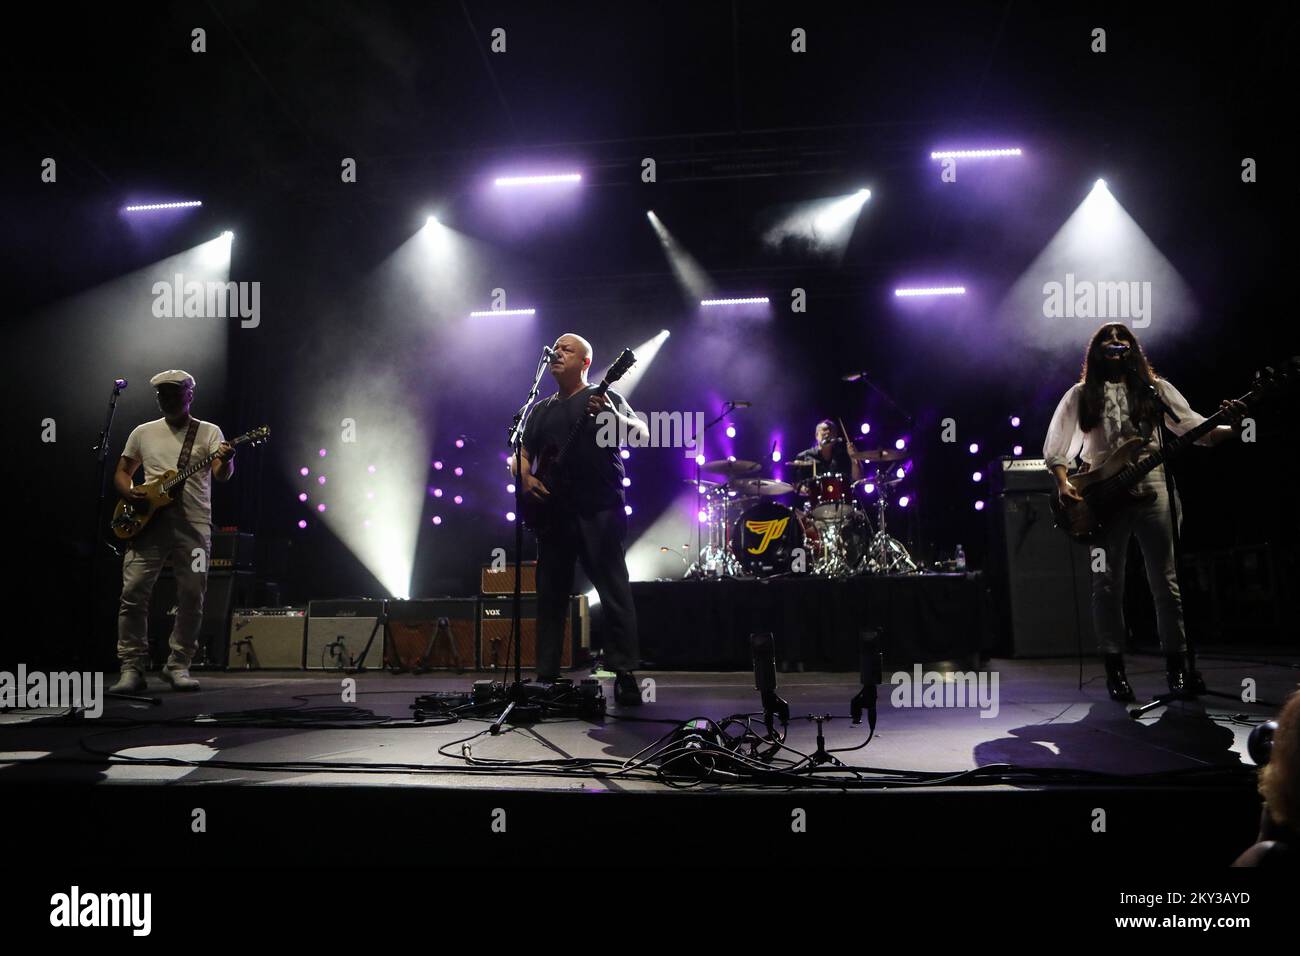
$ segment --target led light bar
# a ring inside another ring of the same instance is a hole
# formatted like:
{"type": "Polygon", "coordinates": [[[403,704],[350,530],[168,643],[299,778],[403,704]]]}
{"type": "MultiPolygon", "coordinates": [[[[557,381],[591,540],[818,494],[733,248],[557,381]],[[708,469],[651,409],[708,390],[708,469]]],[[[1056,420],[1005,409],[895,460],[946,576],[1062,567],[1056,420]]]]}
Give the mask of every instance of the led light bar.
{"type": "Polygon", "coordinates": [[[526,309],[511,309],[491,310],[475,311],[470,313],[470,317],[500,316],[521,315],[533,315],[537,312],[533,307],[526,309]]]}
{"type": "Polygon", "coordinates": [[[1021,156],[1023,151],[1019,148],[995,148],[993,149],[956,150],[932,151],[930,155],[931,159],[954,158],[985,158],[1005,156],[1021,156]]]}
{"type": "Polygon", "coordinates": [[[202,205],[202,201],[181,201],[175,202],[127,206],[123,208],[122,212],[135,212],[194,207],[198,207],[202,205]]]}
{"type": "Polygon", "coordinates": [[[494,185],[501,187],[541,185],[564,183],[577,183],[582,181],[581,173],[567,173],[563,174],[540,175],[505,177],[499,177],[494,180],[494,185]]]}
{"type": "Polygon", "coordinates": [[[915,288],[904,288],[894,289],[895,297],[906,297],[952,295],[962,295],[966,293],[965,287],[957,286],[955,287],[915,288]]]}
{"type": "Polygon", "coordinates": [[[736,305],[745,304],[766,304],[770,301],[768,297],[747,297],[743,298],[707,299],[700,300],[700,306],[706,306],[736,305]]]}

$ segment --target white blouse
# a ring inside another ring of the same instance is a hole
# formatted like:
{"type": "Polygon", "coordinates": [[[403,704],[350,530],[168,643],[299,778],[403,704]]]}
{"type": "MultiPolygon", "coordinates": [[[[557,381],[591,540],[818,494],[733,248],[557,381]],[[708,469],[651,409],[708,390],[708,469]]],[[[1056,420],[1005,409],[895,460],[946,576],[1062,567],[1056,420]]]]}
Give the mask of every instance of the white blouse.
{"type": "MultiPolygon", "coordinates": [[[[1058,404],[1049,427],[1043,450],[1045,465],[1049,470],[1056,465],[1071,466],[1078,455],[1091,467],[1125,440],[1139,434],[1130,419],[1128,389],[1124,383],[1105,382],[1104,387],[1104,407],[1100,423],[1089,432],[1083,432],[1079,425],[1079,410],[1083,387],[1082,383],[1077,383],[1068,390],[1058,404]]],[[[1166,415],[1166,424],[1175,435],[1182,435],[1205,421],[1205,417],[1192,410],[1183,395],[1167,380],[1156,378],[1156,384],[1164,401],[1179,420],[1175,422],[1166,415]]],[[[1207,433],[1196,444],[1209,445],[1211,433],[1207,433]]],[[[1154,449],[1159,445],[1153,433],[1147,446],[1154,449]]]]}

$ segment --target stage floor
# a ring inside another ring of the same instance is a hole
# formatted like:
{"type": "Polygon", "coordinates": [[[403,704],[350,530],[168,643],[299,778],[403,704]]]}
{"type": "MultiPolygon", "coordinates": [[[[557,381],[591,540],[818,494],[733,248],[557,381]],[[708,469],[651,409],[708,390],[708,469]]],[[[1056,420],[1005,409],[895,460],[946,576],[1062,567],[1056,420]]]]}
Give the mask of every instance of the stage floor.
{"type": "MultiPolygon", "coordinates": [[[[201,692],[178,694],[151,675],[150,690],[161,706],[108,701],[102,719],[54,727],[31,722],[31,713],[0,715],[0,783],[43,782],[332,785],[347,784],[563,790],[659,790],[663,784],[647,779],[568,779],[512,771],[508,777],[464,771],[465,761],[437,750],[485,730],[489,722],[472,718],[444,726],[330,729],[219,727],[190,722],[201,715],[231,715],[259,711],[271,722],[281,716],[272,710],[341,707],[340,676],[306,672],[198,673],[201,692]],[[225,765],[284,761],[348,763],[347,772],[264,770],[225,765]],[[364,771],[367,764],[418,765],[421,769],[364,771]],[[175,760],[177,765],[131,765],[133,760],[175,760]]],[[[1269,708],[1211,696],[1162,708],[1136,722],[1106,696],[1100,667],[1086,661],[1080,690],[1077,660],[994,660],[988,665],[998,678],[997,707],[900,707],[892,702],[894,686],[881,685],[877,733],[868,747],[839,756],[852,765],[913,771],[958,773],[994,764],[1123,775],[1250,766],[1245,747],[1251,725],[1232,716],[1265,717],[1269,708]]],[[[655,681],[655,701],[634,709],[614,706],[608,680],[609,713],[602,723],[560,718],[469,741],[475,759],[537,761],[557,757],[630,758],[678,723],[696,717],[720,718],[759,709],[750,673],[647,672],[638,675],[655,681]]],[[[790,703],[792,718],[786,745],[803,754],[816,750],[815,727],[806,714],[832,714],[825,732],[827,749],[857,747],[866,737],[866,725],[853,726],[848,718],[850,698],[857,692],[856,675],[837,673],[779,674],[779,693],[790,703]]],[[[356,707],[398,719],[410,719],[413,699],[421,693],[465,689],[484,673],[407,675],[370,672],[357,676],[356,707]]],[[[1295,685],[1295,671],[1286,667],[1206,659],[1202,666],[1209,688],[1231,692],[1253,677],[1260,700],[1280,702],[1295,685]]],[[[1163,659],[1132,655],[1128,672],[1139,696],[1163,690],[1163,659]]]]}

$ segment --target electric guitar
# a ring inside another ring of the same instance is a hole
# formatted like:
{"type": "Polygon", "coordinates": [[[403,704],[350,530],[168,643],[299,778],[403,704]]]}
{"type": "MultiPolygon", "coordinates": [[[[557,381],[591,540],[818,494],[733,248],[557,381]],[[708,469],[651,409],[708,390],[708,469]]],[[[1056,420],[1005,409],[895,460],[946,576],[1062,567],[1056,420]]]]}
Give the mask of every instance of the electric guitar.
{"type": "MultiPolygon", "coordinates": [[[[544,502],[524,493],[520,499],[520,517],[526,527],[535,532],[547,529],[556,519],[557,513],[563,506],[572,504],[573,478],[565,469],[566,455],[589,418],[585,411],[574,424],[562,445],[544,447],[535,461],[533,475],[544,484],[551,495],[544,502]]],[[[622,378],[637,360],[631,349],[624,349],[588,398],[606,394],[610,385],[622,378]]]]}
{"type": "MultiPolygon", "coordinates": [[[[1088,470],[1071,473],[1069,479],[1084,500],[1063,499],[1054,494],[1050,501],[1056,526],[1077,541],[1090,542],[1118,512],[1129,505],[1151,501],[1156,493],[1152,491],[1140,492],[1134,487],[1153,469],[1178,457],[1192,444],[1218,426],[1235,420],[1239,414],[1230,407],[1220,410],[1189,431],[1168,441],[1161,449],[1141,458],[1147,440],[1137,436],[1127,439],[1088,470]]],[[[1295,357],[1280,372],[1269,367],[1256,374],[1255,387],[1239,399],[1249,412],[1294,383],[1300,376],[1300,357],[1295,357]]]]}
{"type": "MultiPolygon", "coordinates": [[[[118,539],[127,540],[134,538],[144,529],[158,510],[174,503],[173,492],[179,483],[210,466],[218,456],[214,453],[202,459],[191,463],[181,473],[172,468],[160,476],[136,486],[145,492],[146,497],[139,500],[118,500],[110,524],[111,531],[118,539]]],[[[245,443],[257,445],[269,439],[270,433],[269,427],[262,426],[228,441],[233,448],[245,443]]]]}

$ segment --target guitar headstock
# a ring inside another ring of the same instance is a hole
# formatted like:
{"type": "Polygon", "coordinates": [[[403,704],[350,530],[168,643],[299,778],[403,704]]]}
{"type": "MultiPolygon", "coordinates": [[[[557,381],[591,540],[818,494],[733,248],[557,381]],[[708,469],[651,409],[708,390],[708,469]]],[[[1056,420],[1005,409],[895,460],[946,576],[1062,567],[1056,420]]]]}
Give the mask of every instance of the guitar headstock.
{"type": "Polygon", "coordinates": [[[270,434],[269,426],[264,425],[249,431],[232,442],[231,444],[241,444],[245,443],[255,446],[263,443],[269,440],[270,434]]]}
{"type": "Polygon", "coordinates": [[[633,351],[625,348],[602,378],[602,385],[610,385],[622,378],[626,373],[636,362],[636,357],[633,351]]]}
{"type": "Polygon", "coordinates": [[[1252,385],[1251,400],[1256,401],[1275,398],[1287,391],[1293,389],[1300,380],[1300,356],[1293,356],[1278,368],[1267,366],[1257,371],[1252,385]]]}

